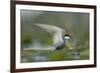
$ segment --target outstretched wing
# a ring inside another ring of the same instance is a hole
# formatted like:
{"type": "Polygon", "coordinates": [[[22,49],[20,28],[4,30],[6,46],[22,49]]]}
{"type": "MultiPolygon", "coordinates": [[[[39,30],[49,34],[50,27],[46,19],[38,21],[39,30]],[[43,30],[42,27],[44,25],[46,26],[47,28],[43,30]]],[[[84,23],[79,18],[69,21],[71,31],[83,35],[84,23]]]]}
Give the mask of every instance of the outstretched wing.
{"type": "Polygon", "coordinates": [[[53,25],[43,24],[33,24],[42,28],[46,31],[53,34],[53,44],[57,44],[59,41],[62,42],[63,42],[63,38],[65,31],[62,29],[58,27],[53,25]]]}
{"type": "Polygon", "coordinates": [[[60,31],[64,31],[64,30],[58,27],[53,25],[43,24],[33,24],[42,28],[46,31],[52,33],[52,32],[55,33],[60,31]]]}

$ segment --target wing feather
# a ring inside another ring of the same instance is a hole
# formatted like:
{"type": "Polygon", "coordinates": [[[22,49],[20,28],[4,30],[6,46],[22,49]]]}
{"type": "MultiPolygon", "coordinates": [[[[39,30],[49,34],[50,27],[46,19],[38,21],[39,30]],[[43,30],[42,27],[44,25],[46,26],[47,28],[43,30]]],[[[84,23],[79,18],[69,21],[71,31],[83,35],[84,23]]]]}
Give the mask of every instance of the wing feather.
{"type": "Polygon", "coordinates": [[[58,41],[63,42],[63,38],[64,34],[65,31],[62,29],[58,27],[53,25],[43,24],[33,24],[40,27],[47,31],[47,32],[52,33],[53,33],[53,43],[54,45],[58,43],[60,42],[58,41]]]}
{"type": "Polygon", "coordinates": [[[53,25],[43,24],[33,24],[40,27],[44,29],[48,32],[52,32],[50,33],[54,32],[55,32],[55,33],[60,31],[64,31],[64,30],[58,27],[53,25]]]}

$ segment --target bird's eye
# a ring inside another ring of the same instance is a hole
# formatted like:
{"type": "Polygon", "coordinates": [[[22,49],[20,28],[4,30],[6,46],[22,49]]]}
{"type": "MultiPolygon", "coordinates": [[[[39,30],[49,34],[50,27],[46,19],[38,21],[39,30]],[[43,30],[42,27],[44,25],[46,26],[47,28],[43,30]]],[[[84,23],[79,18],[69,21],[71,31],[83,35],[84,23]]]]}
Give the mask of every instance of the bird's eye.
{"type": "Polygon", "coordinates": [[[64,37],[73,38],[69,35],[67,34],[65,35],[64,36],[64,37]]]}
{"type": "Polygon", "coordinates": [[[70,35],[66,35],[68,34],[64,35],[64,38],[65,36],[70,37],[70,35]]]}

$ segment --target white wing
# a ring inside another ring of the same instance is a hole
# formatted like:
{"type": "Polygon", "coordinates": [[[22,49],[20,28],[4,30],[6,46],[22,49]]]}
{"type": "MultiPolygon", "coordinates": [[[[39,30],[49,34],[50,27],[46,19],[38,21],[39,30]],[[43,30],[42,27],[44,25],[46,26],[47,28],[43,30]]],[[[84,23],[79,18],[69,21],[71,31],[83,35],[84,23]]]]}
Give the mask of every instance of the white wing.
{"type": "Polygon", "coordinates": [[[53,25],[41,24],[33,24],[40,27],[44,29],[48,32],[52,33],[53,31],[55,33],[61,31],[65,31],[63,30],[62,29],[58,27],[53,25]]]}
{"type": "Polygon", "coordinates": [[[46,30],[47,32],[52,33],[53,33],[53,44],[57,44],[59,41],[62,42],[63,42],[63,38],[64,34],[65,31],[62,29],[58,27],[53,25],[41,24],[33,24],[40,27],[46,30]]]}

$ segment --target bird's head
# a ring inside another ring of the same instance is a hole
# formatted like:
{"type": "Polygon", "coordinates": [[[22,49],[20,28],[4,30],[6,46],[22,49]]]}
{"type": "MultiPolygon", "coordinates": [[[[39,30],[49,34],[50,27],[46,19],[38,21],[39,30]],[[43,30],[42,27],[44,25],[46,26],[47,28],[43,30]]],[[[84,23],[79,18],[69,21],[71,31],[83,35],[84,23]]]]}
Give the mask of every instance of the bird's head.
{"type": "Polygon", "coordinates": [[[70,41],[72,37],[68,35],[65,35],[64,38],[65,43],[65,47],[70,48],[69,45],[70,43],[71,45],[70,41]]]}
{"type": "Polygon", "coordinates": [[[64,37],[64,41],[65,39],[66,41],[70,39],[72,37],[68,35],[65,35],[64,37]]]}

